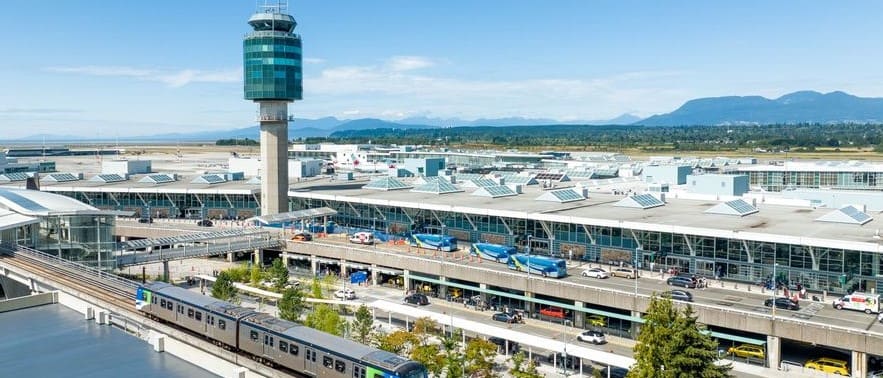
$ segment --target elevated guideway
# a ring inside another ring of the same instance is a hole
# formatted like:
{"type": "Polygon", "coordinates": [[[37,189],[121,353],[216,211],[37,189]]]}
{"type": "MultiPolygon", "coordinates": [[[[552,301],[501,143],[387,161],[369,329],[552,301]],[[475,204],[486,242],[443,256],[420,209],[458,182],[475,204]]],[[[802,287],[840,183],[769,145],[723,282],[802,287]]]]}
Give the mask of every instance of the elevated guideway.
{"type": "Polygon", "coordinates": [[[175,236],[143,239],[125,241],[121,243],[121,250],[132,250],[185,243],[190,243],[208,240],[222,240],[230,238],[244,237],[255,234],[265,234],[268,232],[258,228],[248,228],[244,229],[232,229],[219,231],[195,233],[175,236]]]}
{"type": "Polygon", "coordinates": [[[142,252],[130,252],[120,251],[116,258],[118,267],[125,267],[171,261],[219,255],[238,252],[260,250],[270,248],[278,248],[284,245],[284,242],[269,232],[252,232],[245,234],[218,239],[204,239],[198,244],[184,242],[174,243],[184,245],[167,249],[161,249],[142,252]]]}

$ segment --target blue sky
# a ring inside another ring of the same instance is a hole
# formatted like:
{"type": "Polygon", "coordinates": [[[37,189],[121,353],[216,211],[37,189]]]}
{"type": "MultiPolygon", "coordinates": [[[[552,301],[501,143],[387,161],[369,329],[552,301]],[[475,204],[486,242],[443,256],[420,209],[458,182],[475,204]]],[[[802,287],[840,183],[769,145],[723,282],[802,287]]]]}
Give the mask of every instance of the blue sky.
{"type": "MultiPolygon", "coordinates": [[[[304,99],[290,107],[296,117],[380,118],[393,120],[413,116],[472,119],[516,116],[570,120],[610,119],[626,112],[644,116],[671,111],[691,98],[730,95],[761,95],[773,98],[796,90],[843,91],[865,97],[883,97],[883,52],[881,48],[883,1],[824,2],[820,1],[492,1],[318,0],[289,2],[304,44],[304,99]]],[[[242,99],[242,36],[250,30],[246,20],[257,8],[257,1],[54,1],[7,0],[0,11],[0,52],[0,140],[42,133],[108,137],[246,127],[253,123],[256,105],[242,99]]]]}

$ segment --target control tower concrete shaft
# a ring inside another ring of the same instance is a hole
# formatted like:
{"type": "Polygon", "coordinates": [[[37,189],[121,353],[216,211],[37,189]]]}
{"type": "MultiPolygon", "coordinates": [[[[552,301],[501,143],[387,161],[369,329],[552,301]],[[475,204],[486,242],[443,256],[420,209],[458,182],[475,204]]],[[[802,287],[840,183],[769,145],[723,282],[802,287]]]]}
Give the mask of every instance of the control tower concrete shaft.
{"type": "Polygon", "coordinates": [[[259,108],[257,120],[260,125],[261,163],[261,216],[288,211],[288,123],[291,118],[288,113],[288,103],[302,99],[302,64],[301,37],[293,32],[297,24],[293,17],[285,13],[287,8],[281,4],[265,6],[263,10],[254,14],[248,22],[254,30],[245,36],[243,44],[244,58],[244,98],[258,103],[259,108]]]}

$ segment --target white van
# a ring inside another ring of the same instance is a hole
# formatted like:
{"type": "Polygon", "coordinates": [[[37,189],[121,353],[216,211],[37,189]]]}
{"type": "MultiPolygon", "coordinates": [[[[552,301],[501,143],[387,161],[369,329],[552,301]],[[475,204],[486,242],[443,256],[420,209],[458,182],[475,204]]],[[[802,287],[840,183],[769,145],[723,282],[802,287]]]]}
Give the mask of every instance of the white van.
{"type": "Polygon", "coordinates": [[[358,232],[353,234],[349,237],[349,241],[352,243],[369,245],[375,242],[373,233],[369,232],[358,232]]]}
{"type": "Polygon", "coordinates": [[[868,314],[880,312],[880,294],[872,294],[855,292],[844,296],[838,299],[833,302],[833,307],[839,310],[846,309],[859,311],[863,311],[868,314]]]}

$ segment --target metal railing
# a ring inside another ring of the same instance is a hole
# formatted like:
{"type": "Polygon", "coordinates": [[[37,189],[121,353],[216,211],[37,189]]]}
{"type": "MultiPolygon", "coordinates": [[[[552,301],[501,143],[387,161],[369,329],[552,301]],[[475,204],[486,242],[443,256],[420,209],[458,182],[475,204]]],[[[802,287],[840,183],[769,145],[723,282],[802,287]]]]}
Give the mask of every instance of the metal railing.
{"type": "Polygon", "coordinates": [[[284,242],[276,238],[268,238],[256,240],[251,237],[246,240],[229,241],[224,243],[184,246],[177,248],[165,249],[161,249],[150,252],[142,252],[117,256],[116,261],[118,267],[130,266],[154,263],[166,261],[171,261],[210,256],[234,252],[258,249],[279,247],[284,245],[284,242]]]}

